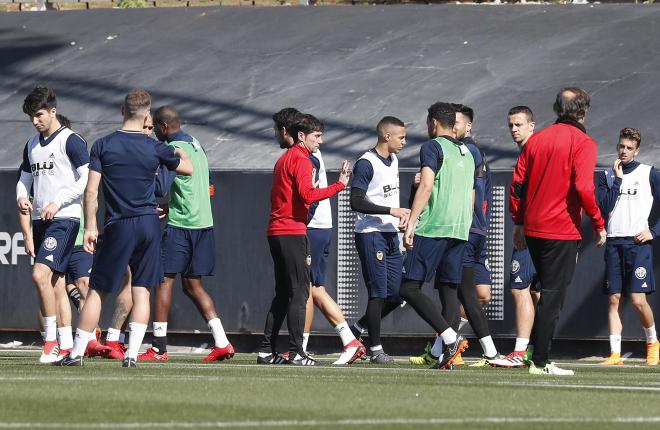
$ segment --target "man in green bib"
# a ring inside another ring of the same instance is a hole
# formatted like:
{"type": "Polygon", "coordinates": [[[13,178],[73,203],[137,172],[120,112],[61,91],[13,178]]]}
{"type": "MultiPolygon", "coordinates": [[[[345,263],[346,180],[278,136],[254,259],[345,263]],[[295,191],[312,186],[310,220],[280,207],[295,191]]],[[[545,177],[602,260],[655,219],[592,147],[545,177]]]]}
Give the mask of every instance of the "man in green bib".
{"type": "Polygon", "coordinates": [[[216,343],[210,353],[203,361],[220,361],[234,357],[234,350],[227,338],[212,299],[203,288],[201,278],[213,275],[215,260],[215,248],[210,195],[208,161],[204,150],[198,140],[181,130],[179,114],[172,106],[162,106],[155,111],[153,119],[154,131],[158,139],[186,152],[195,168],[192,176],[181,176],[161,167],[157,180],[161,183],[155,188],[168,197],[167,225],[163,234],[161,245],[165,280],[157,289],[153,328],[154,336],[152,347],[138,357],[138,361],[164,361],[168,360],[167,349],[167,327],[168,315],[172,300],[172,287],[177,274],[181,274],[184,292],[194,303],[208,324],[216,343]]]}
{"type": "MultiPolygon", "coordinates": [[[[450,368],[455,357],[467,348],[467,341],[453,330],[429,298],[421,292],[421,287],[436,275],[444,279],[461,279],[463,252],[467,241],[472,220],[474,200],[475,166],[473,157],[467,147],[455,138],[454,129],[456,118],[454,106],[449,103],[437,102],[428,108],[427,125],[430,140],[423,144],[420,150],[421,180],[414,197],[410,218],[404,237],[404,243],[408,251],[405,263],[400,295],[442,337],[444,344],[442,357],[433,368],[441,369],[450,368]]],[[[457,314],[460,304],[457,297],[457,284],[441,283],[439,287],[440,298],[444,307],[452,311],[447,314],[457,314]]]]}

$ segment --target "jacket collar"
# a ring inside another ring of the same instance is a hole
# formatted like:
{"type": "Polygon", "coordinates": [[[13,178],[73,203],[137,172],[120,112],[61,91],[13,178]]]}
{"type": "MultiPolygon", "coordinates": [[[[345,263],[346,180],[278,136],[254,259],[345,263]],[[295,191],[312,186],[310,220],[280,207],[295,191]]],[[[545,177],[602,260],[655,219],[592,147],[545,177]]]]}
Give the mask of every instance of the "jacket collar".
{"type": "Polygon", "coordinates": [[[555,124],[565,124],[570,125],[577,128],[586,134],[586,129],[583,124],[580,123],[571,118],[565,117],[560,117],[556,120],[555,124]]]}

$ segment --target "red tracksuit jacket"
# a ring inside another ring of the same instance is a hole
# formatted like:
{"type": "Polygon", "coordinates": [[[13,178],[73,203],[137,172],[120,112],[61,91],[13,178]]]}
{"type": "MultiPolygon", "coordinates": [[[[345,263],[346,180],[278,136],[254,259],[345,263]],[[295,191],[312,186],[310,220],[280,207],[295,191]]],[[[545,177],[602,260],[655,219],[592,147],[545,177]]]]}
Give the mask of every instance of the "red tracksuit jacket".
{"type": "Polygon", "coordinates": [[[526,235],[540,238],[560,240],[581,240],[580,227],[583,207],[590,219],[596,232],[604,229],[604,222],[596,201],[593,182],[597,153],[597,143],[587,135],[581,124],[570,121],[559,121],[540,132],[532,135],[520,154],[514,171],[510,192],[510,210],[514,223],[524,226],[526,235]]]}
{"type": "Polygon", "coordinates": [[[331,197],[345,188],[344,183],[338,182],[330,185],[326,188],[313,188],[312,164],[309,158],[310,152],[301,144],[297,144],[287,150],[278,160],[274,168],[273,183],[271,194],[271,212],[267,232],[267,236],[284,235],[305,235],[307,230],[307,220],[309,205],[315,202],[331,197]]]}

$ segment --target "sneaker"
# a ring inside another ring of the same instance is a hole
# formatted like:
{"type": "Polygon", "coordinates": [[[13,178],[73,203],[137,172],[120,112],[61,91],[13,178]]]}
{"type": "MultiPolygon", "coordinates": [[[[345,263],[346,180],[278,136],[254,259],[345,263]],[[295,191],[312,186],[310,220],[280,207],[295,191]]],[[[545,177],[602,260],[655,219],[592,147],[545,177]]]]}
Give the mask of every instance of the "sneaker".
{"type": "Polygon", "coordinates": [[[136,360],[132,358],[128,357],[127,357],[123,359],[122,364],[122,368],[135,368],[137,367],[136,360]]]}
{"type": "Polygon", "coordinates": [[[524,364],[528,367],[529,367],[532,362],[532,358],[534,350],[534,346],[530,344],[528,346],[523,359],[524,364]]]}
{"type": "Polygon", "coordinates": [[[382,351],[376,355],[372,355],[370,361],[372,364],[389,365],[397,365],[396,361],[390,356],[389,355],[382,351]]]}
{"type": "Polygon", "coordinates": [[[462,354],[458,354],[452,363],[453,366],[456,367],[460,366],[465,365],[465,362],[462,357],[462,354]]]}
{"type": "Polygon", "coordinates": [[[54,365],[59,366],[66,366],[81,367],[84,365],[83,356],[76,357],[74,358],[69,354],[68,354],[60,360],[54,363],[54,365]]]}
{"type": "Polygon", "coordinates": [[[659,362],[660,342],[656,340],[657,341],[651,344],[647,344],[647,349],[646,366],[653,366],[658,365],[659,362]]]}
{"type": "Polygon", "coordinates": [[[44,364],[51,364],[58,361],[59,349],[58,340],[54,340],[52,341],[45,341],[43,346],[42,353],[39,359],[39,363],[44,364]]]}
{"type": "Polygon", "coordinates": [[[621,354],[619,353],[611,353],[611,354],[608,359],[604,360],[598,364],[605,366],[621,365],[625,364],[621,358],[621,354]]]}
{"type": "Polygon", "coordinates": [[[343,348],[342,352],[339,357],[336,361],[331,364],[336,365],[347,365],[351,364],[356,360],[366,354],[366,350],[364,346],[361,342],[355,339],[348,344],[343,348]]]}
{"type": "Polygon", "coordinates": [[[451,344],[445,344],[443,350],[443,359],[439,361],[431,368],[436,369],[445,369],[452,365],[457,356],[467,349],[468,345],[468,341],[461,335],[457,335],[456,341],[451,344]]]}
{"type": "MultiPolygon", "coordinates": [[[[500,354],[496,354],[492,357],[490,357],[483,355],[482,356],[478,361],[474,363],[469,365],[469,367],[482,367],[491,366],[492,361],[499,360],[503,358],[504,357],[500,354]]],[[[456,367],[457,363],[457,360],[455,359],[453,363],[456,367]]],[[[459,356],[457,358],[461,356],[459,354],[459,356]]]]}
{"type": "Polygon", "coordinates": [[[529,373],[533,375],[543,375],[566,376],[573,376],[575,371],[560,368],[553,363],[548,363],[543,367],[538,367],[532,362],[529,366],[529,373]]]}
{"type": "Polygon", "coordinates": [[[85,357],[89,357],[104,356],[109,351],[108,347],[100,343],[94,339],[89,341],[84,354],[85,357]]]}
{"type": "Polygon", "coordinates": [[[57,361],[59,361],[61,360],[72,352],[72,348],[68,348],[66,349],[60,349],[59,352],[57,359],[57,361]]]}
{"type": "Polygon", "coordinates": [[[494,360],[490,360],[489,364],[494,367],[511,368],[520,368],[527,367],[527,364],[525,363],[526,351],[513,351],[507,355],[494,360]]]}
{"type": "Polygon", "coordinates": [[[126,346],[118,341],[106,341],[105,344],[106,349],[103,355],[106,358],[119,360],[123,360],[124,356],[125,356],[126,346]]]}
{"type": "MultiPolygon", "coordinates": [[[[165,352],[161,354],[152,347],[152,348],[147,349],[147,351],[137,356],[137,361],[168,361],[168,354],[169,353],[165,352]]],[[[132,367],[130,366],[124,366],[123,362],[122,367],[132,367]]],[[[124,358],[124,363],[127,360],[124,358]]]]}
{"type": "Polygon", "coordinates": [[[308,356],[301,356],[297,355],[295,356],[297,357],[292,360],[288,360],[287,364],[291,365],[302,366],[320,366],[320,363],[318,362],[314,359],[308,356]]]}
{"type": "Polygon", "coordinates": [[[438,357],[433,356],[431,352],[432,347],[431,343],[427,343],[423,354],[419,356],[413,356],[409,357],[409,363],[416,365],[424,365],[428,366],[435,365],[438,361],[438,357]]]}
{"type": "Polygon", "coordinates": [[[222,348],[215,346],[213,347],[208,355],[202,359],[203,362],[222,361],[226,359],[230,359],[234,356],[235,352],[233,346],[230,344],[222,348]]]}
{"type": "Polygon", "coordinates": [[[268,356],[262,357],[258,355],[257,358],[257,364],[287,364],[288,360],[288,352],[286,353],[281,353],[269,354],[268,356]]]}

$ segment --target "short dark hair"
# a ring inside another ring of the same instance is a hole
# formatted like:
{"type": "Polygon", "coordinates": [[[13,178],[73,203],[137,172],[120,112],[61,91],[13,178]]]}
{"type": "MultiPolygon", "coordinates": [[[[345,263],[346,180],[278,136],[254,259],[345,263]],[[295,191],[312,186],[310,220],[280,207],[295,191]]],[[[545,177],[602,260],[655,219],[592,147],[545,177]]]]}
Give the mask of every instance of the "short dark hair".
{"type": "Polygon", "coordinates": [[[630,127],[626,127],[620,131],[619,139],[627,139],[636,142],[636,147],[638,148],[640,147],[642,138],[640,130],[630,127]]]}
{"type": "Polygon", "coordinates": [[[460,113],[464,115],[468,118],[470,122],[473,122],[474,116],[474,111],[471,107],[461,104],[456,103],[452,103],[452,104],[455,109],[457,113],[460,113]]]}
{"type": "Polygon", "coordinates": [[[51,89],[45,86],[37,86],[25,97],[23,107],[23,112],[28,115],[34,116],[38,110],[44,109],[49,110],[57,107],[57,102],[55,92],[51,89]]]}
{"type": "Polygon", "coordinates": [[[175,108],[171,105],[165,105],[156,109],[153,116],[153,122],[160,124],[167,124],[171,127],[180,128],[180,119],[179,114],[175,108]]]}
{"type": "Polygon", "coordinates": [[[533,122],[534,120],[534,115],[532,111],[528,106],[520,105],[521,106],[516,106],[511,108],[508,113],[508,117],[509,116],[517,114],[524,114],[526,115],[529,122],[533,122]]]}
{"type": "Polygon", "coordinates": [[[69,119],[65,116],[58,113],[57,112],[56,117],[61,126],[63,126],[67,128],[71,128],[71,123],[69,119]]]}
{"type": "Polygon", "coordinates": [[[272,115],[272,119],[278,129],[286,128],[289,132],[295,121],[296,123],[297,118],[301,113],[296,108],[288,107],[284,108],[272,115]]]}
{"type": "Polygon", "coordinates": [[[398,118],[391,116],[384,116],[378,123],[376,129],[378,136],[384,136],[384,129],[388,126],[393,125],[391,126],[405,127],[405,123],[398,118]]]}
{"type": "Polygon", "coordinates": [[[455,107],[451,103],[441,102],[436,102],[428,108],[428,119],[434,119],[439,122],[442,127],[447,128],[452,128],[455,124],[456,119],[455,115],[456,111],[455,107]]]}
{"type": "Polygon", "coordinates": [[[295,123],[294,123],[289,131],[290,134],[297,143],[298,139],[298,133],[301,132],[306,135],[315,132],[324,132],[324,124],[317,118],[310,114],[301,114],[298,115],[295,123]]]}
{"type": "Polygon", "coordinates": [[[583,90],[577,87],[565,87],[560,90],[556,97],[553,109],[559,118],[565,118],[575,120],[584,117],[590,106],[590,96],[583,90]]]}

